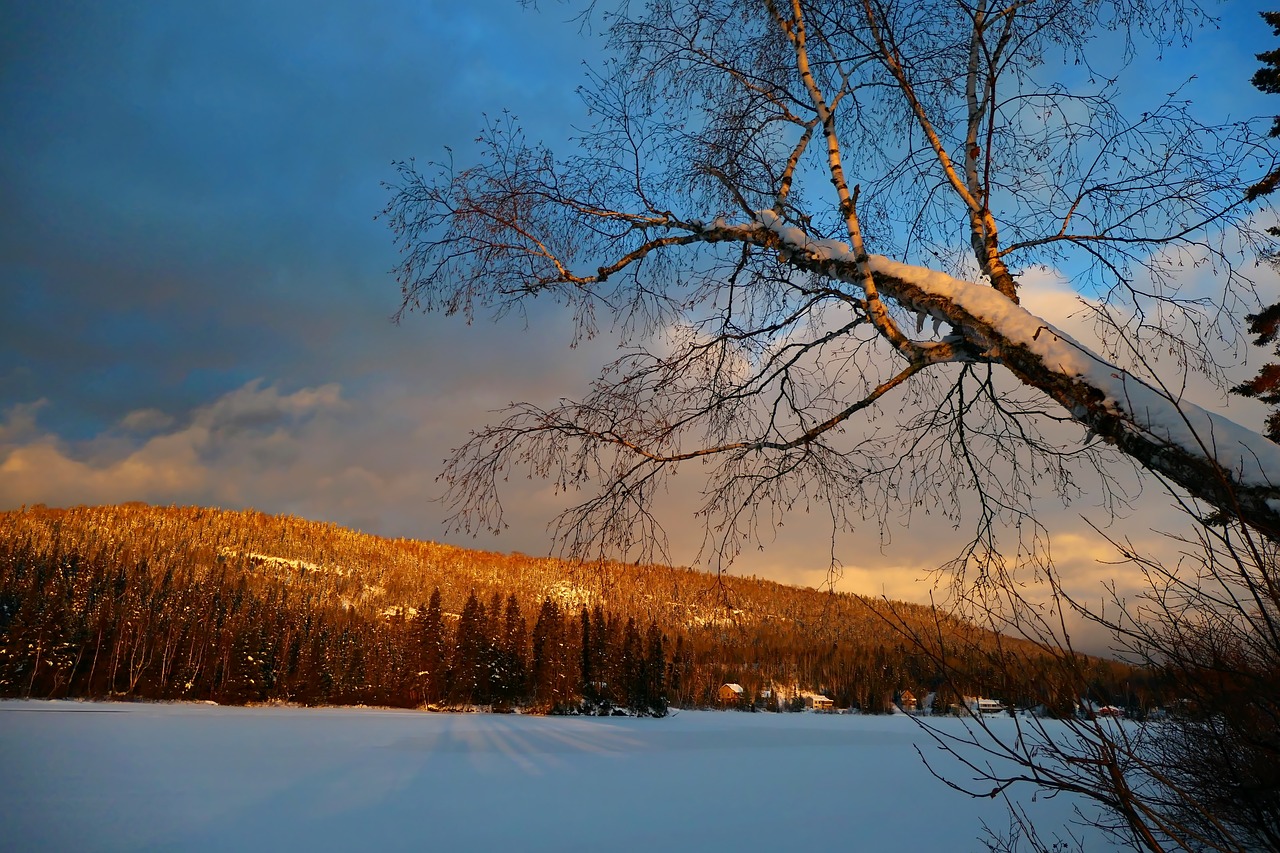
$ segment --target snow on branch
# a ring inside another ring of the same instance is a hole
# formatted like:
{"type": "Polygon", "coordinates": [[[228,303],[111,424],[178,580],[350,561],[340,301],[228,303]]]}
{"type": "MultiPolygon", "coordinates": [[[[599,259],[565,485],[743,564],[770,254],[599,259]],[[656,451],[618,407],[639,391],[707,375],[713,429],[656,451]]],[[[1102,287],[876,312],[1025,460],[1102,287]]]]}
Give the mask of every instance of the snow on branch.
{"type": "Polygon", "coordinates": [[[960,280],[945,273],[872,255],[859,260],[844,242],[809,238],[802,229],[786,223],[771,210],[764,210],[751,223],[732,225],[717,221],[709,229],[718,238],[771,243],[800,267],[816,268],[852,285],[859,281],[861,264],[874,275],[879,291],[909,310],[942,319],[961,331],[970,342],[983,344],[988,356],[1010,368],[1021,380],[1039,388],[1063,404],[1077,421],[1128,452],[1140,444],[1139,462],[1219,507],[1249,503],[1263,530],[1280,530],[1280,447],[1257,433],[1152,386],[1105,359],[987,285],[960,280]]]}

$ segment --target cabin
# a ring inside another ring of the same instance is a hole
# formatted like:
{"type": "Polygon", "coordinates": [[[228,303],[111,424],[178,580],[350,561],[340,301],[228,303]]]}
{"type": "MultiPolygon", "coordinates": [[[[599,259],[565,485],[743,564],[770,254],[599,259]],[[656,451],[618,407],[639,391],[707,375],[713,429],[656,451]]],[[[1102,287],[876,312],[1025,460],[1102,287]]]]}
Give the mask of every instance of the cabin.
{"type": "Polygon", "coordinates": [[[990,715],[997,715],[1006,713],[1007,709],[999,700],[980,697],[965,696],[964,705],[958,712],[975,716],[990,715]]]}
{"type": "Polygon", "coordinates": [[[917,700],[913,693],[909,690],[902,690],[899,695],[897,704],[901,710],[907,713],[914,713],[917,709],[918,705],[917,700]]]}
{"type": "Polygon", "coordinates": [[[736,704],[742,701],[744,694],[744,689],[739,683],[726,683],[721,685],[718,691],[718,699],[721,704],[736,704]]]}
{"type": "Polygon", "coordinates": [[[1127,714],[1124,708],[1112,705],[1101,705],[1091,700],[1082,698],[1076,706],[1076,716],[1082,719],[1091,720],[1101,718],[1111,718],[1122,719],[1127,714]]]}
{"type": "Polygon", "coordinates": [[[834,705],[833,700],[824,695],[818,694],[805,694],[803,698],[806,706],[811,708],[815,711],[829,712],[834,710],[834,705]]]}

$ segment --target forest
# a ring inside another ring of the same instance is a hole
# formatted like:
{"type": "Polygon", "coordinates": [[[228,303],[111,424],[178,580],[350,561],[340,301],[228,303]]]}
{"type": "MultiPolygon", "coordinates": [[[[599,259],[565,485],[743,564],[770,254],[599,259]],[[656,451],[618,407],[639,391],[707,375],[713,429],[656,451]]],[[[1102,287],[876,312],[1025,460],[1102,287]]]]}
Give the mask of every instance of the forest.
{"type": "Polygon", "coordinates": [[[1033,644],[986,631],[928,607],[656,565],[589,564],[468,550],[430,542],[387,539],[289,516],[134,504],[66,509],[37,506],[0,514],[0,696],[351,705],[568,713],[664,715],[669,707],[715,706],[721,683],[742,684],[741,708],[799,708],[804,695],[826,695],[837,707],[884,714],[905,696],[935,695],[938,709],[969,695],[997,697],[1009,705],[1069,714],[1078,698],[1065,685],[1089,683],[1092,702],[1121,704],[1137,717],[1164,702],[1158,674],[1097,657],[1048,655],[1033,644]]]}

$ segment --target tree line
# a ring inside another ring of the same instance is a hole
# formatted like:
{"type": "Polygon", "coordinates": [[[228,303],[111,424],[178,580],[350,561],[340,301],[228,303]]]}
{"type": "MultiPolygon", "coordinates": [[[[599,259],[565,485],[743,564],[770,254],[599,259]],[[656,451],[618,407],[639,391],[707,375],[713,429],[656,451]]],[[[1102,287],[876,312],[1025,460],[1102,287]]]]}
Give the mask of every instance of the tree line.
{"type": "Polygon", "coordinates": [[[6,543],[0,580],[0,696],[210,700],[224,703],[281,702],[455,708],[474,706],[566,713],[624,712],[660,716],[667,712],[668,663],[662,632],[652,622],[643,634],[635,621],[597,607],[574,615],[547,597],[530,627],[514,594],[493,596],[486,606],[472,591],[458,615],[444,612],[438,587],[424,606],[375,618],[320,606],[315,596],[293,590],[283,581],[257,583],[228,565],[202,574],[192,565],[154,574],[145,560],[117,566],[71,553],[37,554],[25,543],[6,543]]]}
{"type": "MultiPolygon", "coordinates": [[[[887,712],[904,692],[994,695],[1013,703],[1071,708],[1051,659],[1033,647],[916,605],[871,602],[854,596],[789,587],[753,578],[719,578],[666,567],[611,567],[609,589],[591,593],[572,583],[572,564],[373,537],[329,525],[258,513],[129,505],[65,510],[34,508],[0,514],[0,695],[394,706],[452,708],[471,706],[551,712],[663,714],[668,707],[713,706],[721,683],[741,683],[749,700],[820,691],[844,707],[875,713],[887,712]],[[907,643],[876,610],[898,617],[928,643],[907,643]]],[[[1141,670],[1081,656],[1094,701],[1142,707],[1162,703],[1159,687],[1141,670]]]]}

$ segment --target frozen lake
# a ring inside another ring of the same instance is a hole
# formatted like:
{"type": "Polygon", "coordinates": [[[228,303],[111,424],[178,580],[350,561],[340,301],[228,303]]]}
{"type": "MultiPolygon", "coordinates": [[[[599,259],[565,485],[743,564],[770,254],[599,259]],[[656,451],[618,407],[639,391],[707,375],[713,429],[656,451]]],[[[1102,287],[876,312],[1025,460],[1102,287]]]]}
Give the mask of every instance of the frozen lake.
{"type": "MultiPolygon", "coordinates": [[[[0,848],[25,851],[218,850],[702,850],[761,851],[824,850],[986,850],[979,839],[984,818],[996,830],[1008,829],[1003,803],[958,795],[930,776],[913,748],[917,743],[931,757],[940,753],[909,718],[681,711],[666,720],[559,718],[360,709],[243,708],[191,705],[0,701],[0,769],[5,783],[0,805],[0,848]]],[[[1031,800],[1028,789],[1021,798],[1046,839],[1073,817],[1067,797],[1031,800]]],[[[1089,853],[1112,848],[1090,836],[1089,853]]]]}

